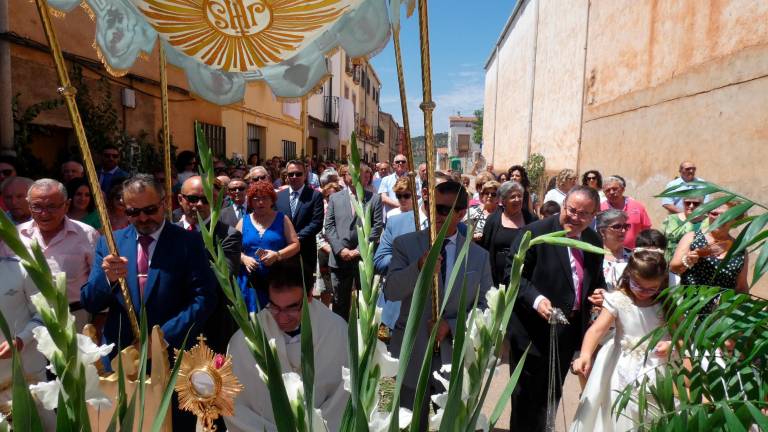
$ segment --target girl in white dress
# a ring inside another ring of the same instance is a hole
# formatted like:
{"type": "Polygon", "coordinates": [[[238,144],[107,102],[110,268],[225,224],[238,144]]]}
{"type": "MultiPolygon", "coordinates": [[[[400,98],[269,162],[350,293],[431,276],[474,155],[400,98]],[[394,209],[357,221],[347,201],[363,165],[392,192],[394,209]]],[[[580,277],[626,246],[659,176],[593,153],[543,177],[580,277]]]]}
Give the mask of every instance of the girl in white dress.
{"type": "Polygon", "coordinates": [[[667,284],[668,272],[663,250],[654,248],[637,248],[633,253],[620,279],[616,291],[605,293],[602,312],[585,334],[579,357],[573,362],[572,368],[575,372],[589,378],[570,431],[627,431],[635,428],[638,415],[636,407],[631,402],[619,417],[610,412],[616,397],[627,385],[646,376],[655,377],[654,369],[665,362],[671,345],[669,341],[660,341],[646,359],[647,343],[636,346],[642,338],[664,324],[661,304],[657,302],[657,295],[667,284]],[[600,350],[593,364],[593,354],[600,341],[613,325],[616,333],[600,350]]]}

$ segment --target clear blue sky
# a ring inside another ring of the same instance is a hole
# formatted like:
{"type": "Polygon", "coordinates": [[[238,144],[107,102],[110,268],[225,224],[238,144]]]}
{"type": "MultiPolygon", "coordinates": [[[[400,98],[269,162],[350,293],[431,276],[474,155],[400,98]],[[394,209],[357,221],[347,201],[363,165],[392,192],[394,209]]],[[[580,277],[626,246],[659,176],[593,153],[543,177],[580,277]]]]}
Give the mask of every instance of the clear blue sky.
{"type": "MultiPolygon", "coordinates": [[[[484,65],[514,7],[515,0],[480,0],[471,2],[454,0],[434,0],[429,2],[429,16],[432,83],[432,95],[437,107],[434,113],[435,132],[448,132],[448,117],[457,113],[472,114],[474,110],[482,107],[484,94],[484,65]]],[[[412,136],[423,135],[423,113],[418,107],[422,100],[422,94],[418,21],[418,9],[412,17],[406,19],[403,7],[401,25],[401,38],[411,131],[412,136]]],[[[371,61],[382,83],[381,92],[381,110],[392,114],[402,126],[402,120],[393,44],[391,40],[386,48],[371,61]]]]}

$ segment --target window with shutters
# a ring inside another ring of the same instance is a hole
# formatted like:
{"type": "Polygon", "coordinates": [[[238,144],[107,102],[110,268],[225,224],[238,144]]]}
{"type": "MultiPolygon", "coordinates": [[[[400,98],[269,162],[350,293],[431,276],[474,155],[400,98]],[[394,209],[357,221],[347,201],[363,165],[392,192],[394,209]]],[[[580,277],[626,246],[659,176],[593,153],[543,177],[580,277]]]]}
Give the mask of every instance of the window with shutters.
{"type": "MultiPolygon", "coordinates": [[[[226,155],[226,128],[222,126],[219,126],[196,121],[195,126],[200,126],[206,139],[207,144],[210,148],[214,156],[223,157],[226,155]]],[[[197,149],[197,134],[195,134],[196,147],[197,149]]]]}

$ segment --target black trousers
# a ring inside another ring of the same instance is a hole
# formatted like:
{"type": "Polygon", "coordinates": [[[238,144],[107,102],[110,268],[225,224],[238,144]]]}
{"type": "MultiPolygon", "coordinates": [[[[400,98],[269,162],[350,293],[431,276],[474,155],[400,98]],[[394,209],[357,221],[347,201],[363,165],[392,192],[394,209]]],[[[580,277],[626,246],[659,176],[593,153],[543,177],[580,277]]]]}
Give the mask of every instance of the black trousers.
{"type": "MultiPolygon", "coordinates": [[[[528,355],[523,366],[517,385],[512,394],[511,401],[510,431],[544,431],[546,425],[547,395],[549,380],[549,365],[548,340],[542,357],[528,355]]],[[[580,327],[576,325],[569,325],[564,327],[558,332],[559,360],[559,371],[555,371],[555,377],[560,377],[559,385],[555,386],[556,398],[558,405],[562,395],[562,387],[569,371],[572,358],[576,350],[580,348],[580,327]]],[[[512,344],[510,351],[510,374],[513,372],[524,352],[516,344],[512,344]]]]}
{"type": "Polygon", "coordinates": [[[333,289],[333,311],[347,321],[348,320],[351,304],[351,293],[353,289],[359,289],[360,283],[359,274],[356,262],[355,266],[346,268],[331,268],[331,278],[333,289]]]}

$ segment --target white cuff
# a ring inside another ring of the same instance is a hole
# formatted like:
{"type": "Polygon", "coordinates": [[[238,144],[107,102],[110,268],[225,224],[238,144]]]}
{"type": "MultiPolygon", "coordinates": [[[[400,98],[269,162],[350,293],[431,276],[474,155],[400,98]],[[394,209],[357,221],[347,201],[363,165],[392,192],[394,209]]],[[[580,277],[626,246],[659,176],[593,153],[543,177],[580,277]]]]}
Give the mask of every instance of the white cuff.
{"type": "Polygon", "coordinates": [[[546,297],[542,295],[538,295],[535,299],[533,303],[533,309],[536,311],[538,311],[538,306],[542,300],[546,299],[546,297]]]}

